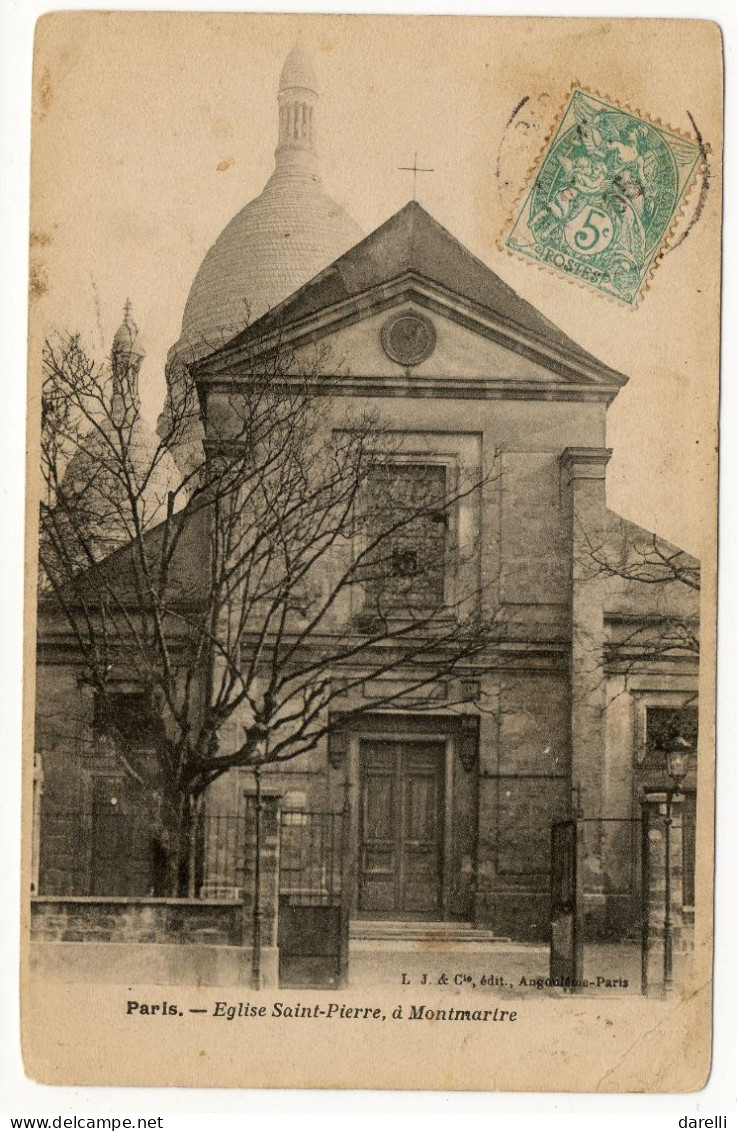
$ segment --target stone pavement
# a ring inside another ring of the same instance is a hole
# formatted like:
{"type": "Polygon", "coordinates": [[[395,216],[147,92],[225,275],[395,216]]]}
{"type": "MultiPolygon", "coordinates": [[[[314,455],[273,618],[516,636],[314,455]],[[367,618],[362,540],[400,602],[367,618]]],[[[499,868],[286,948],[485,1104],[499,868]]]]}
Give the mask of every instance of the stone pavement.
{"type": "MultiPolygon", "coordinates": [[[[436,986],[445,992],[474,990],[495,997],[517,997],[521,995],[542,993],[558,995],[563,991],[543,985],[549,974],[549,954],[547,945],[514,943],[507,940],[484,943],[444,943],[415,941],[352,939],[350,944],[349,987],[381,986],[409,991],[436,986]]],[[[587,945],[584,954],[584,977],[592,984],[579,992],[602,994],[640,994],[640,948],[627,944],[613,945],[587,945]]]]}

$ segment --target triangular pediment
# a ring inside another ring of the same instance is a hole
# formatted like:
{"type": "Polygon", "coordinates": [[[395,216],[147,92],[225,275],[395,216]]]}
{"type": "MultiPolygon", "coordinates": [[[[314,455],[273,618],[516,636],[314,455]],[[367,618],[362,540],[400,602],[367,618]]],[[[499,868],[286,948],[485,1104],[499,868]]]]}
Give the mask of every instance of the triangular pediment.
{"type": "Polygon", "coordinates": [[[322,373],[391,378],[400,374],[423,378],[524,382],[531,384],[581,386],[612,397],[627,379],[583,349],[509,287],[416,203],[411,203],[220,350],[197,363],[192,370],[200,382],[224,377],[257,350],[274,348],[274,343],[288,343],[292,350],[306,352],[320,342],[322,373]],[[404,365],[383,349],[382,330],[393,314],[413,311],[431,321],[436,337],[433,349],[420,361],[404,365]]]}
{"type": "MultiPolygon", "coordinates": [[[[408,379],[414,382],[512,382],[550,385],[573,380],[572,372],[552,357],[541,361],[520,342],[509,343],[498,336],[494,330],[473,318],[430,288],[408,284],[392,296],[384,295],[381,301],[351,312],[343,311],[340,319],[326,319],[321,328],[313,327],[310,335],[293,342],[298,368],[309,371],[316,366],[322,374],[349,379],[408,379]],[[428,325],[433,340],[429,355],[419,363],[408,365],[389,353],[392,328],[406,319],[428,325]]],[[[586,375],[578,374],[578,382],[593,387],[595,383],[586,375]]]]}

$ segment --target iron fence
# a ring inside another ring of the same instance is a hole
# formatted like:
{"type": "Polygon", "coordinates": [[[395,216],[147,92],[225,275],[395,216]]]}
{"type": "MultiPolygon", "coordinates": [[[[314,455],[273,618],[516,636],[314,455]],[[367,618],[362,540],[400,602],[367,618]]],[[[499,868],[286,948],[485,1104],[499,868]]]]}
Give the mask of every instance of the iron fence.
{"type": "Polygon", "coordinates": [[[682,834],[682,865],[683,869],[682,886],[682,901],[685,908],[692,910],[695,902],[695,868],[696,846],[696,792],[687,792],[684,796],[682,834]]]}
{"type": "Polygon", "coordinates": [[[327,905],[339,901],[343,884],[344,828],[344,813],[338,812],[284,811],[281,815],[279,894],[303,905],[327,905]]]}
{"type": "MultiPolygon", "coordinates": [[[[166,844],[156,817],[146,812],[129,812],[110,806],[90,812],[47,810],[42,815],[40,834],[39,895],[69,896],[153,897],[171,894],[166,844]]],[[[341,812],[286,811],[281,814],[279,893],[303,905],[329,905],[340,900],[342,881],[344,818],[341,812]]],[[[233,895],[243,890],[247,832],[245,815],[204,813],[199,819],[194,830],[188,864],[189,881],[184,885],[194,896],[220,891],[233,895]]]]}
{"type": "Polygon", "coordinates": [[[194,888],[197,893],[205,894],[220,891],[234,897],[242,891],[244,880],[245,848],[247,831],[245,815],[207,814],[201,817],[197,827],[196,848],[193,854],[193,865],[195,876],[194,888]]]}
{"type": "MultiPolygon", "coordinates": [[[[164,837],[155,816],[145,812],[127,812],[111,807],[90,812],[45,810],[41,818],[39,862],[39,895],[64,896],[155,897],[171,894],[167,850],[164,837]]],[[[192,874],[186,886],[195,895],[199,895],[207,878],[217,876],[221,885],[236,889],[242,884],[245,836],[245,817],[237,815],[204,814],[197,822],[193,835],[187,870],[192,874]]]]}

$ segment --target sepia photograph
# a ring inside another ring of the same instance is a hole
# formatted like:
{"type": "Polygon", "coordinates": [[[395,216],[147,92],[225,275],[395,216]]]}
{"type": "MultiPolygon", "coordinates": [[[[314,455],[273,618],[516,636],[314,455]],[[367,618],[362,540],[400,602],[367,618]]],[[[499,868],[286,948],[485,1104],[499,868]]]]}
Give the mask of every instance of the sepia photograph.
{"type": "Polygon", "coordinates": [[[44,15],[36,26],[32,128],[22,938],[23,1045],[27,1073],[47,1083],[687,1092],[703,1086],[710,1066],[721,203],[722,43],[716,23],[684,20],[67,12],[44,15]],[[79,1055],[80,1032],[98,1054],[79,1055]]]}

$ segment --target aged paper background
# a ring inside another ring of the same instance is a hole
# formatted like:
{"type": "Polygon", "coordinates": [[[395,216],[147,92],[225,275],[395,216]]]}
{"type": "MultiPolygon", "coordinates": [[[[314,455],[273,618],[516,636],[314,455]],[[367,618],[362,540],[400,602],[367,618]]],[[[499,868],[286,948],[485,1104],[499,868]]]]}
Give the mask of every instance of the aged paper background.
{"type": "MultiPolygon", "coordinates": [[[[274,91],[281,62],[298,30],[331,64],[322,68],[321,145],[324,177],[332,192],[369,232],[406,202],[411,189],[397,167],[410,162],[414,151],[436,171],[419,186],[419,201],[485,263],[582,346],[632,378],[609,412],[608,506],[701,558],[704,582],[702,622],[702,705],[713,701],[721,167],[721,43],[716,25],[670,21],[423,18],[57,14],[39,24],[34,75],[33,178],[31,253],[30,405],[34,408],[40,341],[53,326],[94,328],[101,341],[109,341],[127,293],[145,313],[149,409],[154,417],[162,398],[165,351],[178,336],[180,312],[203,252],[234,212],[259,192],[271,169],[274,91]],[[709,146],[709,190],[686,240],[665,257],[641,306],[632,313],[500,253],[496,245],[551,121],[548,106],[559,107],[573,81],[690,134],[694,123],[709,146]],[[526,95],[538,110],[511,138],[506,128],[512,111],[526,95]]],[[[162,1030],[165,1021],[133,1023],[123,1015],[121,988],[24,984],[24,1042],[27,1071],[38,1079],[57,1083],[665,1091],[698,1089],[708,1072],[710,1040],[710,927],[713,764],[705,757],[700,762],[696,975],[691,995],[677,1005],[641,999],[524,1000],[514,1033],[429,1026],[397,1036],[325,1026],[259,1029],[259,1042],[239,1028],[162,1030]]],[[[33,653],[33,607],[28,601],[27,663],[33,653]]],[[[213,999],[213,991],[192,989],[190,1001],[213,999]]],[[[29,469],[37,455],[31,411],[29,469]]],[[[29,712],[33,685],[30,664],[26,673],[29,712]]]]}

